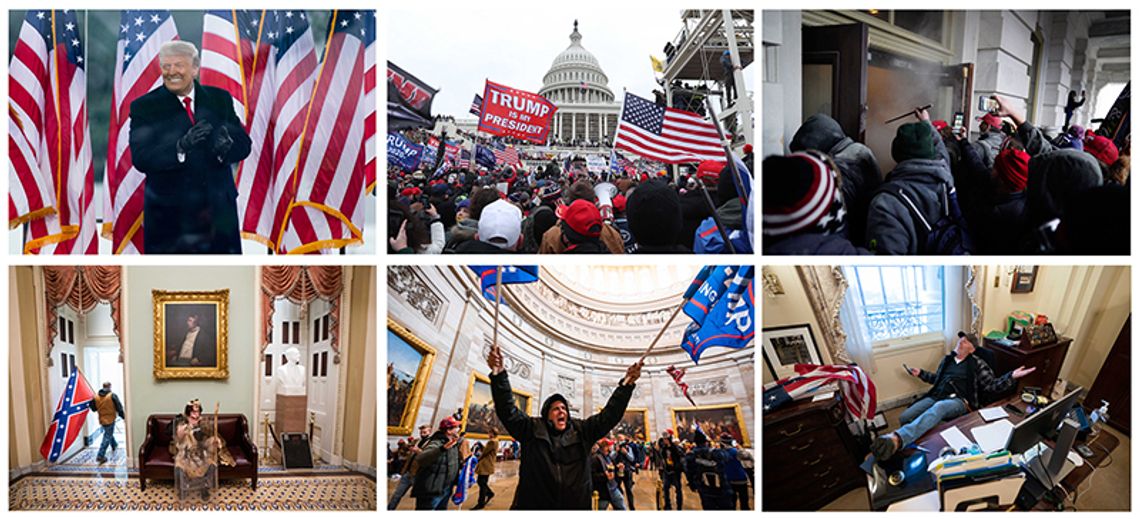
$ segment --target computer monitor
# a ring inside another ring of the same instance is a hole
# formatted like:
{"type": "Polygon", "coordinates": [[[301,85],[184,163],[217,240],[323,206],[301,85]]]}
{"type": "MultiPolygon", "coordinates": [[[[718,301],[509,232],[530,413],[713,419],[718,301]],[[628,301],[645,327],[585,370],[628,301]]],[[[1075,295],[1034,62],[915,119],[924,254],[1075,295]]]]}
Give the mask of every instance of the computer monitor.
{"type": "Polygon", "coordinates": [[[1038,411],[1026,419],[1015,425],[1008,441],[1007,450],[1012,453],[1022,453],[1030,449],[1043,439],[1052,435],[1058,428],[1082,394],[1083,388],[1078,387],[1064,396],[1038,411]]]}

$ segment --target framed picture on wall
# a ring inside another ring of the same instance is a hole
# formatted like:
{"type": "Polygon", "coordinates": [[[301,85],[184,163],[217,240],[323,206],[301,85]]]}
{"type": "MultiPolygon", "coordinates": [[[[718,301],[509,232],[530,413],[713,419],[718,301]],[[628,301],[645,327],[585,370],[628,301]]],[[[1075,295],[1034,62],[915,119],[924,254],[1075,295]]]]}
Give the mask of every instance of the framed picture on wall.
{"type": "Polygon", "coordinates": [[[740,404],[715,405],[671,409],[674,430],[679,438],[690,442],[694,440],[695,426],[699,425],[702,432],[713,442],[723,435],[731,436],[742,446],[747,447],[751,445],[743,417],[740,404]]]}
{"type": "MultiPolygon", "coordinates": [[[[647,424],[648,408],[627,408],[620,422],[610,432],[615,436],[621,434],[640,442],[648,441],[648,428],[647,424]]],[[[601,411],[604,407],[597,407],[597,412],[601,411]]]]}
{"type": "Polygon", "coordinates": [[[388,330],[387,363],[387,428],[389,436],[404,436],[411,435],[416,425],[417,415],[436,354],[436,350],[401,325],[389,318],[387,322],[388,330]]]}
{"type": "Polygon", "coordinates": [[[767,328],[763,329],[762,338],[764,359],[770,373],[774,379],[778,380],[795,374],[794,369],[794,364],[822,364],[822,359],[810,325],[806,324],[767,328]]]}
{"type": "Polygon", "coordinates": [[[1022,265],[1014,267],[1011,284],[1010,293],[1031,293],[1034,289],[1039,266],[1022,265]]]}
{"type": "Polygon", "coordinates": [[[154,322],[153,374],[156,379],[228,379],[228,311],[229,289],[214,291],[152,291],[154,322]]]}
{"type": "MultiPolygon", "coordinates": [[[[498,439],[511,439],[496,415],[491,393],[490,378],[478,372],[472,372],[463,410],[463,425],[467,438],[480,439],[488,439],[492,430],[496,431],[498,439]]],[[[529,415],[532,398],[532,394],[512,388],[515,405],[525,415],[529,415]]]]}

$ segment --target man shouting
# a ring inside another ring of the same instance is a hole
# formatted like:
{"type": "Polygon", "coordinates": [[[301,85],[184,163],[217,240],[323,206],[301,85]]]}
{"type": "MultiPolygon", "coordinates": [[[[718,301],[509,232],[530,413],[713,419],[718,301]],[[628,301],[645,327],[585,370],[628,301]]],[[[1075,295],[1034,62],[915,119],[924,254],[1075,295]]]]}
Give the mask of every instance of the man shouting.
{"type": "Polygon", "coordinates": [[[507,373],[504,369],[501,351],[495,344],[486,359],[491,372],[491,390],[497,416],[508,432],[521,445],[518,483],[511,509],[572,509],[587,510],[591,508],[591,494],[593,490],[603,493],[608,490],[592,488],[590,466],[590,451],[595,442],[604,437],[619,423],[627,407],[642,367],[641,360],[631,365],[604,407],[599,413],[585,419],[571,418],[567,399],[558,393],[546,398],[539,417],[528,417],[515,406],[507,373]]]}

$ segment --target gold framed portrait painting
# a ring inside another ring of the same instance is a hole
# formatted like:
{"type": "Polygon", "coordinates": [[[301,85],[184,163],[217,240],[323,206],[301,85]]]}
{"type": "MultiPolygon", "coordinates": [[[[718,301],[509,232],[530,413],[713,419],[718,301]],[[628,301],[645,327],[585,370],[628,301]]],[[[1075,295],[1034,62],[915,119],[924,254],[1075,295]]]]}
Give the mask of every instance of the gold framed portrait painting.
{"type": "Polygon", "coordinates": [[[727,434],[735,439],[741,446],[750,447],[750,442],[746,425],[744,421],[740,404],[723,404],[716,405],[680,408],[671,408],[673,428],[679,438],[688,441],[693,441],[695,433],[693,425],[698,424],[710,441],[715,443],[722,434],[727,434]]]}
{"type": "Polygon", "coordinates": [[[404,327],[389,318],[387,322],[388,329],[387,386],[388,396],[387,425],[388,435],[403,436],[412,434],[420,405],[436,354],[435,349],[414,335],[404,327]]]}
{"type": "MultiPolygon", "coordinates": [[[[497,417],[492,396],[489,377],[478,372],[472,372],[463,410],[463,421],[466,437],[476,439],[488,439],[492,429],[496,430],[498,439],[512,439],[497,417]]],[[[532,394],[524,391],[512,389],[515,404],[522,413],[529,416],[532,398],[532,394]]]]}
{"type": "Polygon", "coordinates": [[[228,379],[228,315],[229,289],[213,291],[172,291],[152,290],[154,321],[154,366],[153,371],[155,379],[228,379]]]}
{"type": "MultiPolygon", "coordinates": [[[[649,440],[648,427],[648,408],[637,408],[629,407],[625,411],[620,422],[610,431],[614,435],[624,435],[638,442],[644,442],[649,440]]],[[[596,412],[601,412],[604,407],[598,407],[596,412]]]]}

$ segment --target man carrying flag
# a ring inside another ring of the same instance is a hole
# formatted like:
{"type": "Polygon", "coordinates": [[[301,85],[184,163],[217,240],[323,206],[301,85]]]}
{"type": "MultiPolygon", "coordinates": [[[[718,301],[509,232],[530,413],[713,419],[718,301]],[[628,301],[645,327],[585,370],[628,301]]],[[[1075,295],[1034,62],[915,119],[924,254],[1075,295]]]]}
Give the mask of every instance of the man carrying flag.
{"type": "Polygon", "coordinates": [[[79,372],[77,368],[73,367],[66,387],[53,414],[53,419],[48,429],[40,448],[40,453],[48,462],[53,463],[57,462],[62,454],[67,451],[81,434],[89,408],[89,404],[94,398],[94,394],[86,380],[79,372]]]}

